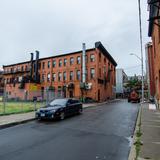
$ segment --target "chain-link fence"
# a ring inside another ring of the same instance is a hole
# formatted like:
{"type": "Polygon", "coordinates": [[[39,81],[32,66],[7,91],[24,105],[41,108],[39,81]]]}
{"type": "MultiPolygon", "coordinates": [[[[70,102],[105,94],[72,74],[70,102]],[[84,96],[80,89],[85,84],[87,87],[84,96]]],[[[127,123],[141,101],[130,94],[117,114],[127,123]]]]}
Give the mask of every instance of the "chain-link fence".
{"type": "Polygon", "coordinates": [[[64,96],[64,95],[63,91],[46,90],[34,91],[19,90],[15,92],[8,92],[4,91],[3,95],[0,96],[0,115],[12,114],[17,113],[23,113],[33,111],[39,108],[48,104],[48,103],[56,98],[63,98],[64,96]]]}

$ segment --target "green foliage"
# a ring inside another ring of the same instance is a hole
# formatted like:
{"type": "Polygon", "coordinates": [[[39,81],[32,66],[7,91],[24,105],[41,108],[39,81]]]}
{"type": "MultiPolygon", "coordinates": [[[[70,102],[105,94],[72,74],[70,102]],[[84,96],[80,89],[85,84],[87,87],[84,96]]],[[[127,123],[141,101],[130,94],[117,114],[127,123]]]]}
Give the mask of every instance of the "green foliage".
{"type": "Polygon", "coordinates": [[[134,89],[141,89],[141,84],[142,82],[136,79],[132,79],[134,80],[129,80],[127,84],[126,83],[125,88],[130,88],[131,90],[134,89]]]}

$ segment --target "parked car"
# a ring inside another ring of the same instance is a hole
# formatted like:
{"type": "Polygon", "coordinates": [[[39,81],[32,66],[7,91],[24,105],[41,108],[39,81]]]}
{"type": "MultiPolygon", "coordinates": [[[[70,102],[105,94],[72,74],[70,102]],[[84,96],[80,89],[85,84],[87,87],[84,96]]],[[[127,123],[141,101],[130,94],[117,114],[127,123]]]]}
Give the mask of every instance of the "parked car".
{"type": "Polygon", "coordinates": [[[140,99],[139,95],[136,91],[132,91],[129,95],[128,98],[128,102],[135,102],[140,103],[140,99]]]}
{"type": "Polygon", "coordinates": [[[36,111],[35,116],[38,119],[56,119],[58,118],[62,120],[66,117],[69,116],[76,114],[81,114],[83,110],[82,104],[79,100],[71,98],[65,98],[63,99],[56,99],[49,103],[48,105],[41,108],[36,111]]]}
{"type": "Polygon", "coordinates": [[[155,103],[154,97],[150,97],[149,102],[151,103],[155,103]]]}

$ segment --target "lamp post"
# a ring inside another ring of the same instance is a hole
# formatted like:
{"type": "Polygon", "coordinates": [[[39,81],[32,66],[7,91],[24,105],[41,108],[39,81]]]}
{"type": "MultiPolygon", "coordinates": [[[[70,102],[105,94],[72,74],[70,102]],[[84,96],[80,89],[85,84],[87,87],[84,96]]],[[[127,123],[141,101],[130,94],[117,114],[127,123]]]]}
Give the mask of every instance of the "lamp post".
{"type": "Polygon", "coordinates": [[[141,58],[137,55],[133,53],[129,54],[132,55],[133,55],[138,58],[141,62],[141,70],[142,74],[141,72],[142,76],[142,91],[141,89],[142,95],[142,104],[144,101],[144,76],[143,72],[144,74],[143,70],[144,66],[143,68],[143,58],[141,58]]]}

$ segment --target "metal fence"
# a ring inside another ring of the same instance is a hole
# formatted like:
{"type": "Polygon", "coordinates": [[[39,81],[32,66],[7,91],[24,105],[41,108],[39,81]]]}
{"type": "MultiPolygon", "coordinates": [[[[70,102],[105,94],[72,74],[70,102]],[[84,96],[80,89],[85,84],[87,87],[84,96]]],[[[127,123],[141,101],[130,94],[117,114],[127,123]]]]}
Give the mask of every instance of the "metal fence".
{"type": "Polygon", "coordinates": [[[17,113],[23,113],[36,110],[37,109],[40,107],[47,105],[49,102],[57,98],[63,98],[64,96],[64,95],[63,91],[46,90],[40,91],[32,91],[28,92],[25,90],[19,90],[15,92],[6,92],[4,91],[3,95],[0,96],[0,115],[12,114],[17,113]]]}

